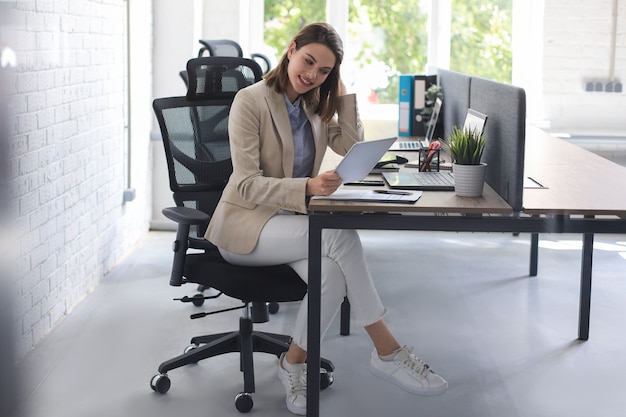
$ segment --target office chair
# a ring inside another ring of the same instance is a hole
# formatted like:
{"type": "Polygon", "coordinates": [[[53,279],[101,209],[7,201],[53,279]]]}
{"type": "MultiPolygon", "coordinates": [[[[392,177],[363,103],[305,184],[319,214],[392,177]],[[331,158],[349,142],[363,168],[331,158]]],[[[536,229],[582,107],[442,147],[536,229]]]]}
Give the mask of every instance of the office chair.
{"type": "MultiPolygon", "coordinates": [[[[153,106],[161,131],[167,160],[170,186],[177,206],[163,209],[164,215],[178,224],[176,239],[173,246],[174,258],[169,285],[177,286],[192,283],[214,288],[220,293],[241,301],[240,305],[216,311],[191,314],[192,319],[241,308],[244,312],[239,321],[239,329],[232,332],[193,337],[189,346],[178,356],[162,363],[150,382],[151,388],[158,393],[166,393],[172,384],[167,373],[174,369],[225,353],[236,352],[240,353],[240,370],[243,374],[244,388],[235,398],[235,406],[241,412],[249,412],[253,406],[252,395],[255,391],[253,357],[253,352],[263,352],[279,356],[289,348],[290,336],[254,331],[253,324],[268,321],[267,304],[302,300],[308,287],[288,265],[265,267],[246,267],[229,264],[221,256],[216,247],[202,237],[232,170],[228,137],[228,115],[236,91],[259,80],[261,75],[260,66],[250,59],[235,57],[201,57],[188,61],[189,87],[186,97],[161,98],[154,100],[153,106]]],[[[322,389],[332,384],[334,364],[322,358],[322,389]]]]}

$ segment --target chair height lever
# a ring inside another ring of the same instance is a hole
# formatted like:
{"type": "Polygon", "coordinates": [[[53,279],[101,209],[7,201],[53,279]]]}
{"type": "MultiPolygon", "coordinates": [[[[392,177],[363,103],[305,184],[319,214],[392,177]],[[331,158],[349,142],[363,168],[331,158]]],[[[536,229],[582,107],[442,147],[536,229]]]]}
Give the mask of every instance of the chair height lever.
{"type": "Polygon", "coordinates": [[[209,315],[221,313],[235,310],[244,308],[246,307],[245,303],[244,305],[236,307],[225,309],[209,312],[196,313],[191,315],[190,316],[191,319],[196,319],[205,317],[209,315]]]}

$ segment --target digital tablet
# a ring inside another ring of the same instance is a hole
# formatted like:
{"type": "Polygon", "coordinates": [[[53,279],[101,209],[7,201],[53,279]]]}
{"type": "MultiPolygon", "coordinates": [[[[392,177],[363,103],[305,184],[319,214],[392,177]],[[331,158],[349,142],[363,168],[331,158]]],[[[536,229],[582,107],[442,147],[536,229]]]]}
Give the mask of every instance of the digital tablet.
{"type": "Polygon", "coordinates": [[[397,137],[388,138],[364,141],[355,143],[346,154],[335,170],[340,176],[344,183],[362,180],[363,178],[367,176],[381,158],[389,149],[392,144],[396,141],[397,137]]]}

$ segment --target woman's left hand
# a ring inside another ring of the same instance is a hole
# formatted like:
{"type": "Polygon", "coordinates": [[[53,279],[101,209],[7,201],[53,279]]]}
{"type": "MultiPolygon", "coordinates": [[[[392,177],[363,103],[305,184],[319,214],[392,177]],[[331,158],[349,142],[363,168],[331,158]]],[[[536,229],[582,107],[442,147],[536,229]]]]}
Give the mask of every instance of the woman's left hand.
{"type": "Polygon", "coordinates": [[[309,179],[308,179],[306,187],[306,195],[309,196],[319,195],[326,196],[331,194],[339,188],[342,184],[342,180],[340,176],[334,171],[327,171],[317,176],[309,179]]]}

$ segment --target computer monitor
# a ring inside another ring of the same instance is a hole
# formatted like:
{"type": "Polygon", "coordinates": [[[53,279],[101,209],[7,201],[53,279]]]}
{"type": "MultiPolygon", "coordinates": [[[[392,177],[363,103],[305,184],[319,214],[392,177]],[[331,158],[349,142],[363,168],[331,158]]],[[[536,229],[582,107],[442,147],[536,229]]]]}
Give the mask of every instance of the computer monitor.
{"type": "Polygon", "coordinates": [[[434,139],[434,133],[441,110],[442,104],[442,100],[439,98],[437,98],[433,107],[433,111],[430,119],[426,133],[425,138],[428,144],[434,139]]]}
{"type": "Polygon", "coordinates": [[[485,132],[485,127],[487,120],[487,115],[470,108],[468,108],[466,116],[463,127],[463,130],[470,130],[479,131],[481,134],[485,132]]]}

